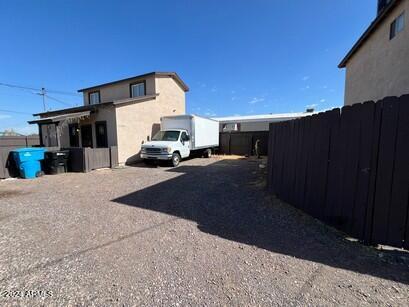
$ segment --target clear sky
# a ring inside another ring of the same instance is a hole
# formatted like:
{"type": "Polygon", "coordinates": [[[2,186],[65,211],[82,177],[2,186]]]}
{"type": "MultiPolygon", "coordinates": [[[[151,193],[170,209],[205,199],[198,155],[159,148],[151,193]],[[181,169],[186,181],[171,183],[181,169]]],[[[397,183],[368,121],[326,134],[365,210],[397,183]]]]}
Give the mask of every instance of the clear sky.
{"type": "MultiPolygon", "coordinates": [[[[0,0],[0,83],[5,83],[72,93],[81,88],[153,71],[176,71],[191,88],[186,97],[187,112],[208,116],[242,115],[304,111],[308,105],[314,105],[318,111],[342,105],[344,92],[344,71],[337,68],[339,62],[376,15],[376,0],[216,0],[84,1],[0,0]]],[[[10,127],[24,133],[38,130],[35,125],[31,127],[25,122],[33,117],[29,115],[43,110],[42,100],[35,90],[24,90],[0,86],[0,131],[10,127]]],[[[83,104],[81,95],[64,95],[49,92],[50,96],[73,106],[83,104]]],[[[48,108],[57,109],[67,107],[59,101],[47,99],[48,108]]]]}

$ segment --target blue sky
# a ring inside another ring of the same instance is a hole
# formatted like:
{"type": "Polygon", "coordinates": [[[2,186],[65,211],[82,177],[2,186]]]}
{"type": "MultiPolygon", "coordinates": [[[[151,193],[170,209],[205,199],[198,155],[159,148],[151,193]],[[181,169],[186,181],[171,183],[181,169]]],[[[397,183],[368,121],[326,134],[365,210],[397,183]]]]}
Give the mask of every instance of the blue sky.
{"type": "MultiPolygon", "coordinates": [[[[42,1],[0,0],[0,83],[6,83],[73,93],[78,89],[152,71],[176,71],[190,87],[187,97],[187,112],[209,116],[242,115],[304,111],[307,105],[315,105],[318,111],[342,105],[344,92],[344,71],[337,68],[339,62],[376,15],[376,0],[286,0],[221,0],[103,1],[42,1]]],[[[0,86],[0,130],[12,128],[24,133],[36,131],[36,126],[30,126],[25,122],[32,118],[30,114],[42,111],[42,99],[32,90],[23,90],[0,86]],[[8,110],[22,113],[9,113],[1,110],[8,110]]],[[[49,93],[53,97],[73,106],[82,104],[82,96],[49,93]]],[[[49,109],[65,108],[63,104],[54,100],[47,100],[49,109]]]]}

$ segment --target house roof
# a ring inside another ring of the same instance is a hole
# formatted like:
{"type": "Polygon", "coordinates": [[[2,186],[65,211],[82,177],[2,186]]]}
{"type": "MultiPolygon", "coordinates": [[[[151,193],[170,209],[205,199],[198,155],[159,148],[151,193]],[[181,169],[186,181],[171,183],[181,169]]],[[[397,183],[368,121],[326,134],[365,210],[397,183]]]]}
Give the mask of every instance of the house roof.
{"type": "Polygon", "coordinates": [[[347,63],[351,58],[359,49],[371,35],[375,32],[378,27],[382,22],[390,13],[396,5],[402,1],[403,0],[392,0],[377,16],[367,29],[358,40],[347,54],[338,66],[340,68],[345,68],[347,63]]]}
{"type": "Polygon", "coordinates": [[[91,87],[85,88],[78,90],[78,92],[82,92],[107,86],[127,81],[130,81],[134,79],[138,79],[147,77],[151,76],[166,77],[170,77],[174,79],[181,87],[185,92],[189,91],[189,88],[178,75],[176,72],[151,72],[149,73],[135,76],[123,79],[110,82],[97,85],[91,87]]]}
{"type": "Polygon", "coordinates": [[[102,103],[93,105],[88,105],[63,109],[45,112],[33,114],[33,116],[43,116],[48,117],[60,115],[65,114],[75,113],[87,111],[95,111],[99,108],[111,105],[114,103],[112,102],[104,102],[106,103],[102,103]]]}
{"type": "Polygon", "coordinates": [[[118,106],[126,104],[133,103],[141,102],[146,100],[155,99],[158,95],[157,93],[153,95],[148,95],[137,97],[124,99],[120,100],[116,100],[111,102],[106,102],[92,105],[88,105],[76,107],[57,110],[33,114],[33,116],[51,117],[65,114],[69,114],[88,111],[95,112],[100,108],[111,106],[118,106]]]}
{"type": "Polygon", "coordinates": [[[63,114],[42,118],[28,122],[29,124],[42,123],[50,123],[59,122],[67,119],[80,118],[85,117],[90,115],[91,111],[82,111],[84,112],[79,112],[63,114]]]}
{"type": "Polygon", "coordinates": [[[289,120],[307,116],[312,115],[315,113],[303,112],[301,113],[293,113],[271,114],[252,115],[246,116],[240,116],[218,117],[211,118],[213,119],[220,122],[225,123],[248,122],[271,122],[279,120],[281,121],[284,120],[289,120]]]}

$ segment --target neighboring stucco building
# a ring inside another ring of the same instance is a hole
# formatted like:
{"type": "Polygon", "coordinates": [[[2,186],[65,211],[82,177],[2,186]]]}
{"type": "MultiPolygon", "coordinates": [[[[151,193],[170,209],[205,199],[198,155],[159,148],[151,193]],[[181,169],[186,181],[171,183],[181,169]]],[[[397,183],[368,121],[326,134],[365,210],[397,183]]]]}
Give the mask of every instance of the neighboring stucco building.
{"type": "Polygon", "coordinates": [[[274,122],[278,122],[285,121],[307,116],[313,114],[313,109],[311,112],[297,113],[273,114],[250,115],[246,116],[238,116],[220,117],[212,118],[220,123],[220,132],[225,132],[240,131],[244,132],[257,131],[269,131],[269,124],[274,122]]]}
{"type": "Polygon", "coordinates": [[[63,148],[76,147],[106,147],[117,146],[119,163],[130,163],[139,158],[141,144],[151,138],[160,129],[160,118],[164,116],[185,114],[185,94],[189,89],[175,72],[153,72],[146,74],[78,90],[83,94],[84,106],[33,114],[41,118],[29,122],[38,124],[42,145],[51,147],[56,146],[63,148]]]}
{"type": "Polygon", "coordinates": [[[346,69],[345,98],[344,105],[351,105],[355,103],[360,103],[371,100],[376,101],[387,96],[399,96],[409,93],[409,19],[409,0],[378,0],[378,13],[376,18],[338,66],[346,69]]]}

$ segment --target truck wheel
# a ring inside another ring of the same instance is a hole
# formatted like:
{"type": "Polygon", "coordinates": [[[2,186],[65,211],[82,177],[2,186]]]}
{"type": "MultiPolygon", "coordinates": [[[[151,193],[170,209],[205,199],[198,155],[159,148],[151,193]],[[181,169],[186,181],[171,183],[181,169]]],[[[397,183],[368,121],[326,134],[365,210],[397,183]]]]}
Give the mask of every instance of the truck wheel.
{"type": "Polygon", "coordinates": [[[211,158],[212,154],[212,153],[211,149],[206,149],[204,152],[204,157],[207,158],[211,158]]]}
{"type": "Polygon", "coordinates": [[[172,164],[175,168],[176,167],[179,165],[181,158],[181,156],[177,153],[173,153],[172,156],[172,164]]]}

